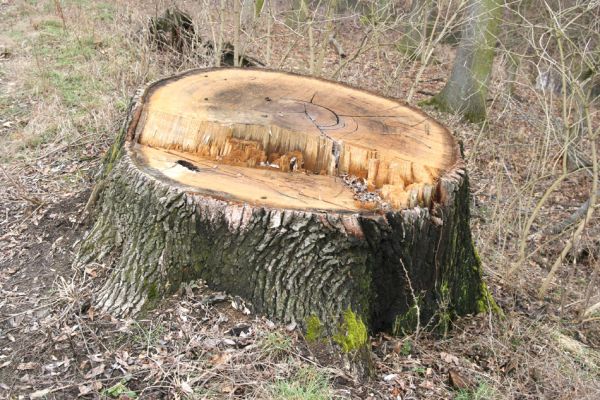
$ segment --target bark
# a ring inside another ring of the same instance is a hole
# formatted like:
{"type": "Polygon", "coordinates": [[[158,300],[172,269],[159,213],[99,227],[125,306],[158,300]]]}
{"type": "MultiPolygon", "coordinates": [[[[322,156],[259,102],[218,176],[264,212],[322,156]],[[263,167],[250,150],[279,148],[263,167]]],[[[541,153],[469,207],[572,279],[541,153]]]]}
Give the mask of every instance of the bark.
{"type": "Polygon", "coordinates": [[[491,74],[494,55],[494,49],[502,10],[501,3],[497,0],[471,0],[468,9],[467,18],[450,78],[443,90],[431,100],[431,103],[446,111],[463,115],[466,119],[472,122],[480,122],[486,119],[486,98],[488,90],[488,82],[491,74]]]}
{"type": "Polygon", "coordinates": [[[424,41],[427,34],[427,28],[429,24],[431,5],[429,0],[413,0],[409,11],[407,20],[402,37],[399,44],[399,49],[412,59],[416,59],[420,55],[421,43],[424,41]]]}
{"type": "Polygon", "coordinates": [[[192,19],[190,15],[176,8],[169,8],[162,15],[150,19],[148,30],[151,42],[155,44],[159,50],[171,50],[180,53],[189,52],[192,46],[192,43],[196,35],[192,19]]]}
{"type": "Polygon", "coordinates": [[[135,314],[151,306],[162,297],[177,290],[182,282],[203,278],[211,288],[241,296],[253,305],[254,311],[284,322],[294,321],[303,326],[309,318],[317,318],[332,334],[338,328],[342,317],[349,310],[365,322],[370,331],[409,332],[417,326],[445,327],[454,316],[483,311],[492,301],[481,278],[481,266],[474,249],[469,226],[469,198],[468,179],[456,145],[459,161],[439,178],[429,207],[416,207],[379,213],[283,209],[230,201],[200,193],[192,187],[166,179],[159,171],[148,167],[135,150],[135,128],[142,110],[145,89],[134,98],[127,120],[104,165],[102,191],[98,194],[95,223],[82,241],[75,261],[77,265],[105,261],[113,270],[97,296],[96,305],[103,310],[118,315],[135,314]]]}

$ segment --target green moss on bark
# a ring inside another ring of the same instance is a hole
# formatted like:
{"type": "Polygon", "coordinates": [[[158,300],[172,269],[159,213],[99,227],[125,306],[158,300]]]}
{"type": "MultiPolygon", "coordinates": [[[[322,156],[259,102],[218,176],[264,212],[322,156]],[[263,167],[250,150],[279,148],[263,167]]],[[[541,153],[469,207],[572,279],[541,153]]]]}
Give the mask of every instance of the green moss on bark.
{"type": "Polygon", "coordinates": [[[314,342],[322,338],[323,332],[323,325],[320,320],[316,315],[312,315],[307,318],[306,325],[306,340],[309,342],[314,342]]]}
{"type": "Polygon", "coordinates": [[[149,285],[147,290],[148,294],[148,299],[151,301],[157,299],[159,295],[157,285],[154,283],[153,283],[149,285]]]}
{"type": "Polygon", "coordinates": [[[351,309],[347,309],[343,315],[343,322],[340,326],[337,333],[333,336],[333,339],[342,349],[346,353],[359,350],[367,344],[368,338],[367,328],[360,316],[357,316],[351,309]]]}
{"type": "Polygon", "coordinates": [[[123,148],[125,140],[126,133],[124,128],[122,128],[116,138],[115,141],[109,149],[102,161],[102,167],[100,173],[100,179],[106,178],[112,170],[115,164],[121,157],[123,153],[123,148]]]}
{"type": "Polygon", "coordinates": [[[495,301],[486,283],[482,281],[481,286],[482,295],[481,298],[477,300],[476,304],[478,313],[489,312],[502,316],[504,316],[504,312],[498,305],[495,301]]]}

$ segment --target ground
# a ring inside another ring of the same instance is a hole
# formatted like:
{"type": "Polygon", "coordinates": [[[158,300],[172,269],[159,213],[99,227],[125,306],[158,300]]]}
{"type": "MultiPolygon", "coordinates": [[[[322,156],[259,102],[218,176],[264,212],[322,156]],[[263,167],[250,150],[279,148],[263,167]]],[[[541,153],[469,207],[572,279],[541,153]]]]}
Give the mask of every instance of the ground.
{"type": "MultiPolygon", "coordinates": [[[[511,398],[594,399],[600,397],[600,313],[584,311],[600,301],[598,278],[599,217],[589,220],[577,248],[569,254],[545,297],[539,300],[536,292],[573,230],[552,236],[546,229],[565,218],[589,197],[590,179],[585,173],[571,173],[542,207],[529,232],[522,229],[546,188],[558,177],[560,144],[549,128],[559,118],[546,114],[530,84],[534,79],[524,70],[514,96],[506,96],[502,56],[498,60],[493,80],[488,123],[482,126],[462,122],[458,117],[426,110],[449,126],[463,143],[471,182],[472,229],[490,289],[503,314],[487,313],[459,319],[446,334],[421,332],[402,338],[379,333],[370,337],[376,376],[360,382],[324,344],[307,342],[298,327],[281,325],[248,312],[242,300],[208,290],[201,282],[193,282],[145,315],[123,321],[95,311],[92,297],[106,275],[107,265],[95,264],[78,271],[71,266],[72,257],[90,221],[81,217],[102,158],[116,134],[134,89],[151,80],[189,68],[214,65],[201,48],[183,54],[153,49],[143,34],[149,17],[161,12],[172,2],[152,1],[28,1],[0,1],[0,359],[0,397],[5,398],[255,398],[298,399],[355,398],[405,399],[414,398],[496,399],[511,398]],[[515,263],[524,237],[528,257],[511,278],[506,273],[515,263]]],[[[323,47],[323,67],[312,72],[403,100],[412,92],[411,102],[416,104],[442,88],[451,68],[452,51],[440,44],[425,69],[385,43],[393,39],[394,30],[374,34],[365,27],[369,20],[349,12],[336,21],[336,38],[349,56],[340,61],[332,46],[316,47],[317,60],[323,47]]],[[[284,26],[285,16],[281,13],[272,25],[271,43],[266,45],[264,19],[246,25],[241,39],[247,53],[272,68],[309,73],[309,41],[304,31],[284,26]]],[[[191,14],[202,37],[209,38],[219,30],[218,5],[181,1],[176,4],[191,14]]],[[[232,26],[226,18],[224,37],[232,41],[232,26]]]]}

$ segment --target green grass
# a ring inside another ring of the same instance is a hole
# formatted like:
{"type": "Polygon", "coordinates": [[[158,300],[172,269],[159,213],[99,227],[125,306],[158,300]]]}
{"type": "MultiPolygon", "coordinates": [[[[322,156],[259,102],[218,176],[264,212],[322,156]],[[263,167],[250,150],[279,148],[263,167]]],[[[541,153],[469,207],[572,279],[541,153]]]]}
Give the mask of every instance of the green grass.
{"type": "Polygon", "coordinates": [[[113,20],[115,15],[115,6],[112,4],[105,2],[100,2],[95,4],[98,12],[97,17],[100,20],[104,22],[108,22],[113,20]]]}
{"type": "Polygon", "coordinates": [[[265,354],[271,357],[280,357],[287,354],[291,351],[292,347],[292,339],[278,332],[274,332],[268,334],[263,340],[261,344],[262,349],[265,354]]]}
{"type": "Polygon", "coordinates": [[[48,19],[38,23],[37,28],[40,32],[40,36],[44,38],[48,38],[59,37],[67,34],[64,30],[62,22],[56,19],[48,19]]]}
{"type": "Polygon", "coordinates": [[[485,383],[480,383],[476,388],[469,390],[464,389],[460,390],[454,398],[454,400],[491,400],[497,397],[493,388],[485,383]]]}
{"type": "Polygon", "coordinates": [[[425,375],[427,371],[427,369],[425,367],[417,366],[419,367],[414,367],[410,370],[422,376],[426,376],[425,375]]]}
{"type": "Polygon", "coordinates": [[[402,344],[402,346],[400,350],[400,353],[401,355],[406,357],[413,353],[413,345],[412,341],[408,340],[405,340],[402,344]]]}
{"type": "Polygon", "coordinates": [[[328,379],[324,374],[313,367],[301,367],[294,375],[287,379],[278,381],[272,384],[270,392],[273,399],[284,400],[323,400],[332,398],[331,390],[328,379]]]}
{"type": "Polygon", "coordinates": [[[109,388],[103,390],[102,393],[104,396],[108,396],[112,398],[128,398],[133,399],[138,398],[137,393],[130,389],[126,385],[126,380],[123,380],[109,388]]]}
{"type": "Polygon", "coordinates": [[[6,33],[9,38],[17,42],[22,41],[24,40],[25,36],[23,31],[14,29],[16,30],[10,30],[6,33]]]}
{"type": "MultiPolygon", "coordinates": [[[[72,6],[78,7],[84,10],[95,19],[105,22],[109,22],[113,20],[116,10],[114,5],[109,2],[102,2],[86,0],[62,0],[63,9],[66,9],[72,6]]],[[[51,4],[52,8],[46,11],[51,12],[55,10],[54,4],[51,4]]]]}
{"type": "Polygon", "coordinates": [[[165,333],[165,329],[163,325],[159,323],[150,322],[150,324],[146,326],[141,324],[136,321],[133,328],[133,334],[132,338],[135,343],[141,347],[145,347],[148,351],[151,348],[156,346],[164,334],[165,333]]]}
{"type": "Polygon", "coordinates": [[[78,108],[84,105],[91,105],[94,101],[95,96],[93,92],[97,87],[94,82],[81,73],[73,72],[52,70],[47,72],[44,76],[50,84],[59,94],[65,106],[69,108],[78,108]]]}
{"type": "MultiPolygon", "coordinates": [[[[0,118],[2,119],[11,120],[19,116],[24,116],[26,113],[26,109],[20,106],[13,101],[8,97],[0,96],[0,118]]],[[[2,74],[0,71],[0,77],[2,74]]]]}
{"type": "Polygon", "coordinates": [[[89,36],[87,37],[79,38],[75,40],[68,40],[65,45],[59,48],[56,54],[56,67],[69,67],[79,62],[85,62],[91,60],[97,53],[96,45],[93,36],[89,36]]]}
{"type": "Polygon", "coordinates": [[[66,107],[70,109],[87,108],[93,106],[101,89],[100,83],[95,79],[86,68],[87,64],[97,58],[99,54],[96,44],[97,40],[92,36],[79,37],[64,30],[62,22],[54,19],[50,19],[38,23],[39,34],[34,41],[34,50],[38,68],[30,79],[31,85],[43,92],[49,91],[57,93],[66,107]]]}
{"type": "Polygon", "coordinates": [[[48,143],[52,142],[58,130],[56,126],[51,126],[38,134],[27,136],[22,142],[19,148],[20,150],[31,149],[37,149],[42,146],[48,143]]]}

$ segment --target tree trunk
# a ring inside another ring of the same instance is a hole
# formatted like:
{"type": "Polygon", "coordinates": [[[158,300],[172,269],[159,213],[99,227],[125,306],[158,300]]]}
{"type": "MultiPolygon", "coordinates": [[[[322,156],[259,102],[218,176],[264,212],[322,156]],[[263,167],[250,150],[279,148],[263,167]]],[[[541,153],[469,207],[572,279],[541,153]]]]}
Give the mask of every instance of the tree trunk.
{"type": "Polygon", "coordinates": [[[408,15],[408,17],[403,30],[403,34],[400,40],[399,45],[400,50],[412,59],[416,59],[420,54],[422,47],[421,45],[427,35],[427,28],[429,23],[431,8],[431,4],[430,0],[413,0],[408,15]]]}
{"type": "Polygon", "coordinates": [[[497,0],[471,0],[468,7],[467,18],[450,78],[443,90],[431,100],[431,103],[446,111],[463,115],[466,119],[472,122],[480,122],[486,119],[486,98],[488,89],[487,85],[491,74],[499,22],[502,12],[501,3],[497,0]]]}
{"type": "Polygon", "coordinates": [[[469,230],[469,201],[468,180],[457,144],[447,129],[422,113],[399,102],[336,83],[284,73],[247,69],[195,70],[151,84],[134,97],[125,126],[106,159],[95,210],[96,222],[82,241],[76,261],[79,265],[101,260],[112,264],[112,272],[95,300],[101,309],[119,315],[138,313],[189,280],[202,278],[213,288],[235,294],[251,302],[256,312],[287,322],[319,321],[330,333],[342,328],[353,315],[372,331],[408,332],[418,326],[446,324],[453,316],[485,310],[488,298],[469,230]]]}

